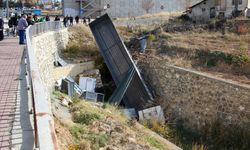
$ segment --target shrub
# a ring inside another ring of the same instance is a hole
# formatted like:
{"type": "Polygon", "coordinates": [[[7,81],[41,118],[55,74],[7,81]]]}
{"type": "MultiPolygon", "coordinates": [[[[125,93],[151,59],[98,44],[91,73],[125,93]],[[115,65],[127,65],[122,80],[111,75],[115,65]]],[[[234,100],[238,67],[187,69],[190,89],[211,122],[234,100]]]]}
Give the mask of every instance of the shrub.
{"type": "Polygon", "coordinates": [[[77,111],[73,113],[73,120],[76,124],[77,123],[88,125],[95,121],[95,120],[99,120],[101,118],[99,114],[86,112],[78,111],[77,111]]]}
{"type": "Polygon", "coordinates": [[[82,137],[82,135],[86,133],[86,132],[83,126],[78,125],[74,125],[76,126],[72,126],[70,129],[70,132],[72,136],[76,139],[78,139],[82,137]]]}
{"type": "Polygon", "coordinates": [[[105,146],[109,141],[110,140],[110,136],[109,136],[106,134],[100,134],[92,133],[93,134],[89,134],[87,137],[87,139],[91,142],[92,146],[93,149],[98,150],[100,148],[105,146]]]}
{"type": "Polygon", "coordinates": [[[152,42],[150,41],[155,41],[156,39],[155,35],[151,34],[150,34],[148,38],[149,41],[152,42]]]}
{"type": "Polygon", "coordinates": [[[247,53],[246,50],[242,50],[242,48],[239,53],[240,54],[227,54],[223,52],[217,51],[212,52],[206,51],[197,51],[196,54],[197,58],[204,61],[204,59],[207,67],[212,67],[216,66],[219,61],[223,61],[229,64],[233,64],[238,66],[242,66],[250,62],[250,57],[247,53]]]}

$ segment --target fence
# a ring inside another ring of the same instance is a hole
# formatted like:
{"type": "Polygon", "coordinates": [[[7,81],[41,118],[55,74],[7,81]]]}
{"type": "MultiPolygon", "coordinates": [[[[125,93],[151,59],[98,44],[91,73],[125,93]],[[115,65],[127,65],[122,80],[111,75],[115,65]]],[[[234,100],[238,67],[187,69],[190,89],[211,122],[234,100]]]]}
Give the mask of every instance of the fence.
{"type": "Polygon", "coordinates": [[[42,34],[46,32],[53,31],[58,31],[64,28],[61,22],[59,21],[56,22],[52,21],[50,22],[38,23],[34,25],[30,26],[26,29],[27,52],[27,72],[29,79],[28,78],[30,85],[30,91],[32,100],[34,119],[34,124],[35,148],[37,148],[43,150],[52,150],[57,149],[56,137],[53,126],[53,118],[48,99],[49,97],[48,93],[45,92],[45,87],[42,82],[38,67],[37,61],[36,58],[32,44],[32,38],[35,36],[39,36],[39,34],[42,34]]]}

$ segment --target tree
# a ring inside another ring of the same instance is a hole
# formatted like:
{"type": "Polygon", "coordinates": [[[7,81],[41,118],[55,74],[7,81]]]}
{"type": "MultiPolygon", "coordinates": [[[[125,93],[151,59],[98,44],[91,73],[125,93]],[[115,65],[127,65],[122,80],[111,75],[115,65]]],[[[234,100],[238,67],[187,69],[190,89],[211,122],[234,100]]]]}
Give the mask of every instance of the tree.
{"type": "Polygon", "coordinates": [[[149,13],[149,11],[154,5],[154,4],[153,0],[142,0],[142,9],[143,9],[147,12],[145,13],[149,13]]]}

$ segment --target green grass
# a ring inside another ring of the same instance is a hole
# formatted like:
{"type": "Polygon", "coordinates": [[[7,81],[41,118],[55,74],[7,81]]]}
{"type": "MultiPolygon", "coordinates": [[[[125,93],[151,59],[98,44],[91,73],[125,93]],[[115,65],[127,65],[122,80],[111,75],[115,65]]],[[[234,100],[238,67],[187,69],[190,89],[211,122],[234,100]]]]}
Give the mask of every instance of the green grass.
{"type": "Polygon", "coordinates": [[[72,114],[73,120],[75,123],[83,124],[88,125],[92,123],[97,120],[100,120],[101,118],[99,114],[95,113],[91,113],[82,111],[77,111],[79,112],[75,112],[72,114]]]}
{"type": "Polygon", "coordinates": [[[238,66],[242,66],[250,62],[250,56],[244,51],[239,52],[241,53],[235,54],[229,54],[219,51],[212,51],[214,52],[200,50],[198,51],[196,51],[196,58],[200,59],[201,60],[205,60],[206,62],[207,67],[212,67],[217,66],[217,63],[221,61],[223,61],[230,65],[232,64],[238,66]]]}
{"type": "Polygon", "coordinates": [[[71,135],[73,136],[75,140],[82,138],[82,136],[86,133],[87,133],[84,126],[80,125],[73,125],[75,126],[71,126],[69,132],[70,130],[71,135]]]}
{"type": "Polygon", "coordinates": [[[97,150],[101,147],[104,147],[110,140],[110,135],[105,134],[101,134],[91,133],[87,135],[87,139],[91,142],[92,146],[93,149],[97,150]]]}
{"type": "Polygon", "coordinates": [[[146,137],[145,139],[151,146],[159,149],[162,150],[164,149],[164,145],[156,139],[153,137],[146,137]]]}

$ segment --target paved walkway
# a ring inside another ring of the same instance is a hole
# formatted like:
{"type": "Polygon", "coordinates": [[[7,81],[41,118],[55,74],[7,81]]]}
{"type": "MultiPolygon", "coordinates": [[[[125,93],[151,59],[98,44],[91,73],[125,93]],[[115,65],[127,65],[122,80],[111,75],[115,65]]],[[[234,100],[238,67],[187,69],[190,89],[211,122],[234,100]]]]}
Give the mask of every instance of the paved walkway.
{"type": "MultiPolygon", "coordinates": [[[[24,47],[19,45],[18,44],[18,39],[9,37],[0,42],[0,150],[19,149],[23,149],[23,141],[28,138],[31,144],[33,140],[33,130],[30,119],[31,118],[29,114],[28,107],[27,90],[25,89],[26,85],[25,75],[25,71],[22,70],[24,65],[22,62],[22,58],[24,47]],[[28,130],[28,133],[24,132],[28,130]]],[[[31,146],[27,150],[31,148],[31,146]]]]}

